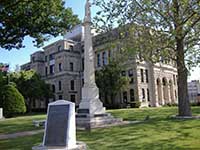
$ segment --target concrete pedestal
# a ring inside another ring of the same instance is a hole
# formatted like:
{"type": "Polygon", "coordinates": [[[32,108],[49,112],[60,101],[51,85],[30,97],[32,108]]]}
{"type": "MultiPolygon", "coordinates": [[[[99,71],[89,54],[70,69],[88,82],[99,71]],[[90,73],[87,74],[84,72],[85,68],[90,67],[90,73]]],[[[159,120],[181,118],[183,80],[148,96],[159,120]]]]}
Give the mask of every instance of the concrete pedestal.
{"type": "Polygon", "coordinates": [[[87,150],[87,147],[85,143],[81,142],[77,142],[76,145],[76,147],[70,149],[66,147],[47,147],[42,145],[38,146],[32,147],[32,150],[87,150]]]}
{"type": "MultiPolygon", "coordinates": [[[[90,129],[104,127],[109,126],[111,123],[112,125],[117,124],[115,125],[123,123],[123,119],[119,118],[114,118],[112,115],[108,113],[100,114],[93,115],[85,113],[78,113],[76,116],[76,127],[79,128],[86,129],[90,129]]],[[[81,111],[80,109],[79,111],[81,111]]]]}

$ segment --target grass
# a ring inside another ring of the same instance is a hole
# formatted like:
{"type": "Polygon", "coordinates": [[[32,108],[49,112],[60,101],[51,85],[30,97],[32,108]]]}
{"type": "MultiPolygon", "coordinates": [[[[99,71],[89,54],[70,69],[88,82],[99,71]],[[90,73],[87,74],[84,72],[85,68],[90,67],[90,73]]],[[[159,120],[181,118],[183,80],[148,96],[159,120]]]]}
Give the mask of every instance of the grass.
{"type": "Polygon", "coordinates": [[[35,127],[33,124],[33,120],[38,120],[42,119],[41,120],[46,118],[46,115],[45,114],[41,115],[42,114],[38,115],[39,114],[35,115],[29,115],[18,117],[8,119],[1,121],[0,122],[0,134],[14,133],[16,132],[27,131],[41,129],[40,127],[35,127]]]}
{"type": "MultiPolygon", "coordinates": [[[[142,120],[148,115],[150,116],[150,120],[142,123],[123,126],[113,127],[101,129],[95,129],[90,132],[82,131],[77,131],[77,138],[78,140],[86,142],[89,150],[141,150],[200,150],[200,120],[179,120],[171,119],[167,117],[178,113],[176,107],[165,108],[159,108],[137,109],[111,110],[108,111],[117,117],[122,117],[126,120],[142,120]]],[[[0,149],[5,150],[29,150],[33,145],[37,145],[42,142],[42,138],[43,134],[38,134],[38,135],[20,138],[8,140],[0,140],[0,149]]],[[[193,107],[193,114],[200,114],[200,107],[193,107]]],[[[32,116],[33,118],[35,117],[43,119],[44,115],[41,116],[32,116]]],[[[29,124],[22,124],[23,127],[29,124]]],[[[25,117],[21,120],[28,118],[30,117],[25,117]]],[[[0,130],[1,128],[1,122],[0,123],[0,130]]],[[[12,126],[14,125],[10,122],[12,126]]]]}

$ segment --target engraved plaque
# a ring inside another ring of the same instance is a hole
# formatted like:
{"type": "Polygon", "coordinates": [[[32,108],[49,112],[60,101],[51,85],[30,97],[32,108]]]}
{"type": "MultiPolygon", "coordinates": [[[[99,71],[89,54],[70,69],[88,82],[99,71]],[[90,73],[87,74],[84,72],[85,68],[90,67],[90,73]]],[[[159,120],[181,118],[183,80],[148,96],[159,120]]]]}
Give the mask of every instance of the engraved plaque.
{"type": "Polygon", "coordinates": [[[49,105],[49,110],[47,120],[46,129],[46,133],[44,143],[45,146],[67,146],[68,125],[69,113],[69,105],[51,105],[50,107],[49,105]]]}

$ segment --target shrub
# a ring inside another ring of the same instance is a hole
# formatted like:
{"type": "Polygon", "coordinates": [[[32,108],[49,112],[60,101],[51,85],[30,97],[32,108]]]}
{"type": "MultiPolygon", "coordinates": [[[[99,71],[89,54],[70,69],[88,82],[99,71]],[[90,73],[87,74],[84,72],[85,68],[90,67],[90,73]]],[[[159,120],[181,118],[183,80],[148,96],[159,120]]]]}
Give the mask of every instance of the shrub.
{"type": "Polygon", "coordinates": [[[139,108],[141,106],[141,102],[138,100],[139,101],[130,102],[131,109],[132,108],[139,108]]]}
{"type": "Polygon", "coordinates": [[[7,85],[5,86],[4,87],[2,92],[2,96],[3,96],[1,104],[3,107],[4,116],[7,117],[11,117],[18,114],[23,113],[27,112],[26,111],[26,108],[24,100],[24,98],[18,90],[12,85],[7,85]]]}
{"type": "Polygon", "coordinates": [[[200,106],[200,102],[192,102],[191,104],[190,102],[190,106],[200,106]]]}

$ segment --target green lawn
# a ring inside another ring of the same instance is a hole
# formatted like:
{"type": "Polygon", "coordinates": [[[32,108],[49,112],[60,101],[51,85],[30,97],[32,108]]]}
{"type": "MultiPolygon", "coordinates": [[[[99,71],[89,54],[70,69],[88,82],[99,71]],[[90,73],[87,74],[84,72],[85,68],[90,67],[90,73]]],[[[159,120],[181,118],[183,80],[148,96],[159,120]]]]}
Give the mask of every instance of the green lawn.
{"type": "MultiPolygon", "coordinates": [[[[179,120],[171,119],[168,117],[177,113],[177,108],[165,108],[157,108],[137,109],[115,110],[109,110],[109,112],[118,117],[122,117],[126,120],[143,120],[147,115],[151,116],[149,121],[137,124],[99,129],[92,130],[91,132],[81,131],[77,131],[77,140],[86,142],[88,146],[88,150],[136,150],[140,149],[153,150],[180,150],[200,150],[200,120],[179,120]]],[[[34,145],[38,145],[42,140],[42,133],[34,136],[20,138],[9,140],[0,140],[0,150],[29,150],[34,145]]],[[[193,114],[200,114],[200,107],[193,107],[193,114]]],[[[21,125],[22,126],[27,129],[28,121],[22,121],[26,123],[21,125]]],[[[41,116],[31,116],[33,117],[42,118],[46,117],[43,115],[41,116]]],[[[19,119],[26,120],[29,117],[25,117],[22,119],[21,117],[19,119]]],[[[15,119],[12,120],[17,123],[18,118],[15,119]]],[[[0,122],[0,128],[2,131],[1,126],[2,122],[0,122]]],[[[12,121],[10,121],[11,126],[13,126],[12,121]]]]}
{"type": "Polygon", "coordinates": [[[1,121],[0,122],[0,134],[5,133],[5,134],[8,133],[12,133],[16,132],[25,131],[41,129],[40,127],[35,127],[33,124],[33,120],[38,120],[42,119],[41,120],[46,118],[46,115],[27,115],[27,116],[12,118],[1,121]]]}

